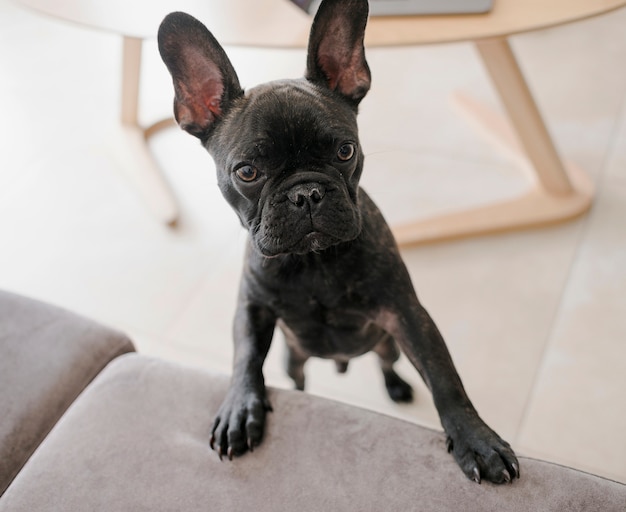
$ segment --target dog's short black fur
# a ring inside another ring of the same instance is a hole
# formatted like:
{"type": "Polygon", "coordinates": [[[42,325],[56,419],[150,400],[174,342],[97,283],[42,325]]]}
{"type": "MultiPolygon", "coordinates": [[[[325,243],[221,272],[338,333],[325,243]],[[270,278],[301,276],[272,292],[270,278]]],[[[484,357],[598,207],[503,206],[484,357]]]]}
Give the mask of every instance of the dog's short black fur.
{"type": "Polygon", "coordinates": [[[391,233],[379,210],[359,185],[364,157],[359,143],[356,120],[357,106],[370,88],[370,72],[365,59],[363,41],[368,12],[367,0],[324,0],[314,20],[309,41],[306,78],[271,82],[244,92],[224,50],[201,23],[185,13],[172,13],[165,18],[159,30],[159,51],[173,78],[175,93],[175,116],[181,127],[200,139],[216,162],[219,187],[250,235],[234,326],[235,355],[231,386],[215,420],[211,445],[220,455],[231,458],[253,448],[261,442],[266,414],[271,408],[267,399],[262,368],[276,325],[283,331],[288,347],[287,370],[298,389],[305,389],[304,364],[310,356],[334,359],[340,372],[346,370],[349,359],[373,350],[378,354],[389,396],[396,401],[412,400],[412,389],[392,369],[401,348],[429,386],[448,439],[448,447],[467,476],[476,481],[508,482],[519,475],[519,464],[510,446],[481,420],[466,394],[439,331],[425,309],[420,305],[391,233]]]}

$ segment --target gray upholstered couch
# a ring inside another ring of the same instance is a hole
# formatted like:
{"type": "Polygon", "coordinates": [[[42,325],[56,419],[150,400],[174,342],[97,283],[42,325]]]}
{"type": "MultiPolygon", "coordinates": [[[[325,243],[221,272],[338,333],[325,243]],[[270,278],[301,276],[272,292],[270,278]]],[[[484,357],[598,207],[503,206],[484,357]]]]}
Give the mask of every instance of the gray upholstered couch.
{"type": "Polygon", "coordinates": [[[58,308],[0,291],[0,511],[248,511],[522,511],[626,511],[626,486],[546,462],[521,457],[521,479],[505,486],[478,485],[466,479],[446,451],[442,433],[360,409],[293,391],[270,390],[274,413],[270,415],[265,441],[254,453],[231,462],[221,462],[209,447],[210,425],[228,384],[225,377],[139,355],[126,336],[58,308]]]}

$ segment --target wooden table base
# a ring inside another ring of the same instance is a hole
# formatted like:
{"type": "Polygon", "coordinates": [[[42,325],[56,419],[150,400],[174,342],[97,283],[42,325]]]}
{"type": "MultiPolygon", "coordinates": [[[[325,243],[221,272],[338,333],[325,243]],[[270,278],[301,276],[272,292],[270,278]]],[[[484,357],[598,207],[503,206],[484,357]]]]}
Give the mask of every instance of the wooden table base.
{"type": "Polygon", "coordinates": [[[536,185],[519,197],[506,201],[493,203],[488,205],[398,225],[391,226],[399,246],[404,247],[481,235],[491,234],[554,224],[575,218],[583,214],[590,208],[593,195],[593,185],[584,172],[576,167],[569,167],[571,182],[574,187],[572,192],[563,196],[557,196],[549,193],[543,187],[536,185]]]}
{"type": "Polygon", "coordinates": [[[502,37],[478,41],[475,44],[507,113],[509,122],[469,98],[461,96],[456,100],[490,137],[523,160],[530,170],[530,190],[518,198],[395,226],[393,230],[399,245],[406,246],[540,226],[569,220],[586,212],[591,206],[594,191],[592,182],[583,171],[572,164],[565,166],[560,158],[506,38],[502,37]]]}
{"type": "Polygon", "coordinates": [[[138,119],[140,74],[141,70],[142,38],[123,37],[122,101],[121,116],[122,126],[120,132],[121,137],[117,142],[118,147],[123,148],[120,156],[125,174],[134,187],[146,207],[158,221],[170,226],[175,226],[179,217],[179,211],[176,199],[160,168],[155,161],[147,145],[147,139],[158,130],[173,124],[173,120],[161,121],[147,128],[141,126],[138,119]]]}

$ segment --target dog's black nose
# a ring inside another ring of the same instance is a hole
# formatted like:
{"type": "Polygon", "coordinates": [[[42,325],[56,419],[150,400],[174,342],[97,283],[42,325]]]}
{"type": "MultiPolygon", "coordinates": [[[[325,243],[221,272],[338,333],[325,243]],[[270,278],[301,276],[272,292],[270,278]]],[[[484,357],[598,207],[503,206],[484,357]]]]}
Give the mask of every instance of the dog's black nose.
{"type": "Polygon", "coordinates": [[[326,190],[324,186],[318,183],[306,183],[304,184],[300,184],[293,187],[287,192],[287,197],[291,203],[300,208],[307,204],[307,203],[312,205],[320,203],[324,197],[326,190]]]}

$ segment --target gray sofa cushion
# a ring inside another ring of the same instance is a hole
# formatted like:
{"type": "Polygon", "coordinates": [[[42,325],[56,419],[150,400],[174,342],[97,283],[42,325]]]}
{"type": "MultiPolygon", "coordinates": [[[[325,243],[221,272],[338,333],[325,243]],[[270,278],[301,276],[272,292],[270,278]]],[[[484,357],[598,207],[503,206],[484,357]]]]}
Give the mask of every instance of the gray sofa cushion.
{"type": "Polygon", "coordinates": [[[123,353],[134,350],[132,343],[124,336],[117,332],[58,308],[0,290],[0,496],[34,450],[78,395],[109,361],[123,353]]]}
{"type": "Polygon", "coordinates": [[[269,511],[503,511],[582,511],[623,512],[626,501],[626,486],[552,464],[521,457],[522,479],[506,486],[478,485],[466,479],[446,450],[444,435],[397,419],[293,391],[269,390],[274,412],[269,414],[265,441],[253,452],[231,462],[221,462],[208,446],[213,417],[227,389],[227,378],[130,353],[117,359],[100,374],[65,414],[0,500],[0,511],[182,511],[203,510],[260,512],[269,511]]]}

